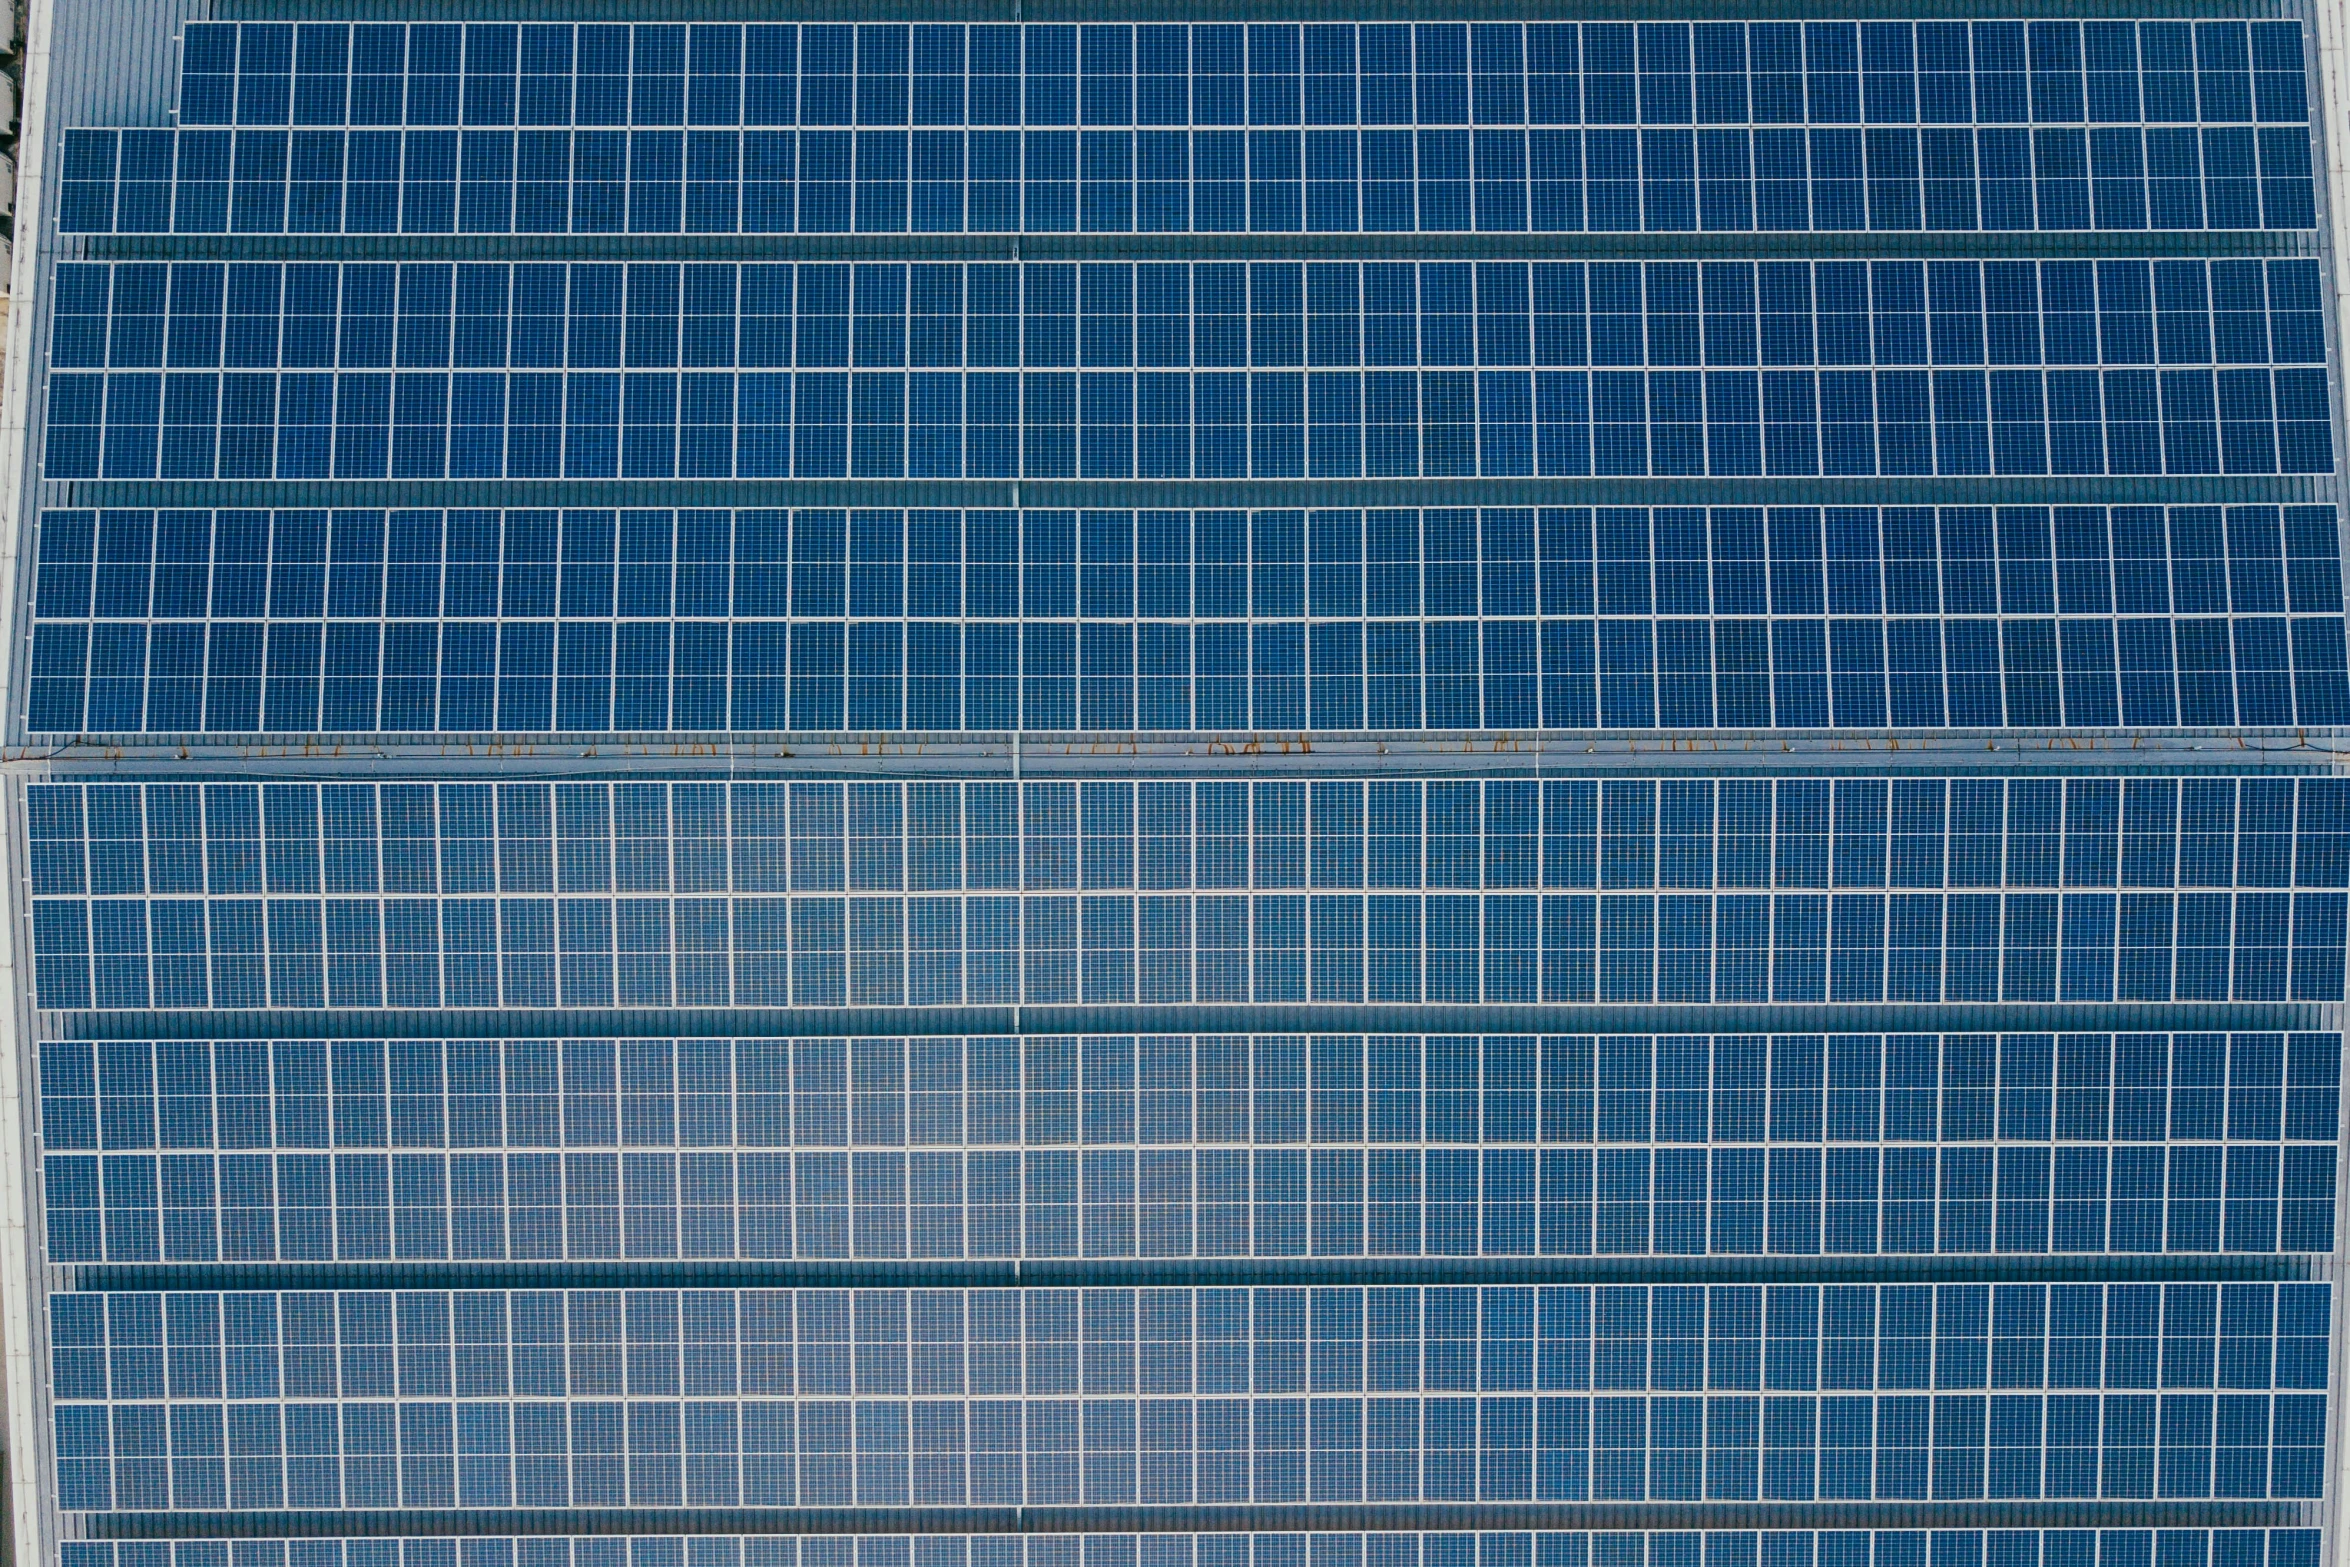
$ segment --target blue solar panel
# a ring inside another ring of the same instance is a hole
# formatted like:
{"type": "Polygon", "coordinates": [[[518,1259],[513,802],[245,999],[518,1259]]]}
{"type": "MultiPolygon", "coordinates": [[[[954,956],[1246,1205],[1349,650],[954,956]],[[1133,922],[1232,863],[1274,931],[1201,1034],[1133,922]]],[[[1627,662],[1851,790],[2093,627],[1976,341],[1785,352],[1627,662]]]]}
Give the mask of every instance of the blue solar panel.
{"type": "Polygon", "coordinates": [[[2265,17],[1131,23],[183,21],[158,73],[109,60],[116,28],[61,28],[54,81],[126,84],[26,155],[38,201],[18,741],[27,1049],[37,1071],[32,1336],[47,1373],[26,1473],[50,1499],[18,1536],[65,1567],[2316,1567],[2328,1518],[2350,790],[2324,763],[2350,713],[2311,13],[2265,17]]]}
{"type": "Polygon", "coordinates": [[[60,226],[68,232],[201,234],[1191,232],[1681,232],[2314,229],[2310,135],[2297,124],[2066,128],[1612,130],[1306,131],[1301,161],[1297,132],[914,131],[823,131],[75,131],[67,135],[60,226]]]}
{"type": "Polygon", "coordinates": [[[2340,1039],[2333,1034],[2025,1035],[1090,1036],[512,1041],[51,1042],[41,1055],[50,1255],[60,1262],[550,1261],[602,1259],[1771,1256],[2326,1251],[2332,1246],[2340,1039]]]}
{"type": "Polygon", "coordinates": [[[2329,506],[2282,507],[1490,508],[1256,511],[221,511],[48,511],[40,524],[29,725],[37,731],[826,730],[1593,727],[2326,723],[2348,716],[2336,522],[2329,506]]]}
{"type": "Polygon", "coordinates": [[[1474,125],[1610,123],[2132,121],[2253,120],[2305,122],[2303,40],[2298,22],[2037,22],[1585,23],[1172,25],[693,25],[318,25],[191,23],[183,34],[181,120],[190,125],[1071,125],[1474,125]]]}
{"type": "Polygon", "coordinates": [[[808,1536],[496,1537],[329,1538],[65,1542],[66,1567],[351,1567],[593,1567],[950,1567],[1304,1567],[1636,1567],[1755,1567],[1923,1567],[1929,1559],[1946,1567],[2227,1567],[2309,1567],[2318,1560],[2320,1533],[2314,1529],[2024,1529],[2006,1530],[1562,1532],[1224,1533],[808,1536]]]}
{"type": "Polygon", "coordinates": [[[1059,1003],[2340,999],[2349,859],[2341,785],[2328,779],[2048,780],[1170,783],[395,785],[37,786],[30,792],[37,985],[43,1008],[799,1006],[1059,1003]]]}
{"type": "Polygon", "coordinates": [[[65,264],[59,275],[44,473],[50,478],[791,477],[1253,477],[2331,472],[2333,462],[2317,263],[2269,262],[918,264],[65,264]]]}
{"type": "Polygon", "coordinates": [[[2229,1285],[1319,1289],[632,1291],[116,1296],[55,1298],[58,1444],[68,1506],[99,1510],[358,1507],[984,1506],[1359,1501],[2308,1496],[2321,1488],[2323,1394],[2327,1366],[2328,1285],[2229,1285]]]}
{"type": "Polygon", "coordinates": [[[181,124],[254,129],[76,133],[67,140],[63,227],[100,232],[1574,231],[2314,228],[2302,32],[2297,22],[1732,23],[1227,26],[471,26],[197,24],[186,29],[181,124]],[[436,130],[257,129],[403,125],[436,130]]]}

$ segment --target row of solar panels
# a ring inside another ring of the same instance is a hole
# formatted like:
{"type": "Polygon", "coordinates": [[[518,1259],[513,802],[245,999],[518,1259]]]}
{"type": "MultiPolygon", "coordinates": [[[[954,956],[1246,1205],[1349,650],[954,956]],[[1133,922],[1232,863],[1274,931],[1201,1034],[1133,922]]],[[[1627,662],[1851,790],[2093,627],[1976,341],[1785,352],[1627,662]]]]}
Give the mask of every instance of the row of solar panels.
{"type": "Polygon", "coordinates": [[[58,369],[718,369],[1055,369],[1511,368],[1854,365],[2069,365],[2323,363],[2321,270],[2315,260],[2123,260],[2096,262],[1756,262],[766,263],[60,263],[50,349],[58,369]]]}
{"type": "Polygon", "coordinates": [[[2350,874],[2349,783],[2324,776],[2152,778],[1322,780],[1317,782],[750,782],[519,784],[30,784],[30,891],[36,895],[319,893],[322,818],[326,892],[401,893],[999,891],[1412,888],[1501,890],[1938,887],[2087,889],[2156,887],[2341,888],[2350,874]]]}
{"type": "Polygon", "coordinates": [[[47,1149],[636,1147],[877,1146],[984,1144],[1496,1143],[1679,1142],[1846,1141],[2078,1141],[2328,1139],[2338,1103],[2340,1039],[2327,1033],[1992,1035],[1090,1035],[515,1040],[48,1041],[41,1048],[42,1135],[47,1149]]]}
{"type": "MultiPolygon", "coordinates": [[[[1084,1150],[997,1150],[442,1154],[50,1154],[45,1163],[48,1254],[59,1263],[569,1262],[1109,1259],[1759,1257],[2329,1252],[2334,1234],[2335,1151],[2331,1143],[2138,1146],[1880,1148],[1868,1146],[1737,1148],[1486,1149],[1094,1147],[1084,1150]]],[[[781,1121],[749,1137],[782,1139],[781,1121]]]]}
{"type": "Polygon", "coordinates": [[[1611,1532],[1213,1533],[965,1534],[830,1536],[591,1536],[236,1539],[63,1542],[61,1553],[70,1567],[303,1567],[573,1567],[800,1567],[980,1567],[1329,1567],[1699,1567],[1872,1567],[2090,1567],[2312,1567],[2322,1538],[2316,1529],[2209,1529],[2199,1528],[1838,1531],[1611,1532]]]}
{"type": "MultiPolygon", "coordinates": [[[[738,627],[733,675],[723,626],[655,623],[621,623],[603,622],[563,624],[558,677],[551,626],[509,623],[495,647],[490,624],[405,624],[332,627],[322,688],[316,625],[260,625],[162,626],[41,627],[27,725],[44,733],[458,732],[979,731],[1412,730],[1433,728],[1986,727],[2021,724],[2283,726],[2334,723],[2349,711],[2338,620],[2249,621],[2182,621],[2176,647],[2162,622],[2122,622],[2126,666],[2117,679],[2112,626],[2103,621],[1891,625],[1893,674],[1875,622],[1838,622],[1831,651],[1817,622],[1664,623],[1653,646],[1648,622],[1599,622],[1599,655],[1590,622],[1551,623],[1538,666],[1531,623],[1499,626],[1480,661],[1473,635],[1431,636],[1426,676],[1413,625],[1372,624],[1372,674],[1363,676],[1361,627],[1316,628],[1308,674],[1250,675],[1245,645],[1200,633],[1196,675],[1188,629],[1143,626],[1144,674],[1133,676],[1129,626],[1093,627],[1079,676],[1065,626],[1029,627],[1023,653],[993,628],[911,627],[913,674],[895,673],[906,654],[896,624],[860,628],[844,696],[839,622],[797,625],[787,665],[781,623],[738,627]]],[[[1254,658],[1303,662],[1309,646],[1295,625],[1259,628],[1254,658]]]]}
{"type": "Polygon", "coordinates": [[[52,1370],[66,1399],[222,1398],[226,1398],[503,1396],[510,1379],[575,1383],[535,1394],[1001,1395],[1451,1391],[1769,1391],[2284,1388],[2322,1386],[2331,1301],[2325,1284],[1656,1285],[996,1288],[451,1290],[53,1294],[52,1370]]]}
{"type": "Polygon", "coordinates": [[[593,25],[191,24],[183,34],[181,119],[186,123],[731,124],[1311,124],[1662,120],[1787,119],[1811,119],[1853,121],[1925,118],[2123,119],[2171,118],[2211,118],[2305,118],[2303,34],[2295,22],[2042,22],[1737,23],[1351,24],[992,26],[593,25]]]}
{"type": "Polygon", "coordinates": [[[495,132],[74,131],[68,134],[59,227],[80,233],[454,233],[1561,232],[1864,230],[2309,229],[2316,223],[2309,136],[2294,126],[1925,129],[1402,132],[1164,132],[914,132],[781,131],[495,132]]]}
{"type": "Polygon", "coordinates": [[[63,1506],[71,1510],[452,1507],[950,1506],[1354,1501],[1817,1500],[2316,1497],[2322,1488],[2323,1396],[2240,1394],[1844,1397],[1325,1397],[1284,1399],[717,1401],[604,1403],[516,1402],[59,1406],[56,1424],[63,1506]]]}
{"type": "Polygon", "coordinates": [[[2342,892],[2164,894],[2112,893],[1606,895],[1234,894],[741,898],[526,898],[36,899],[33,910],[37,1004],[44,1009],[712,1006],[785,1007],[1332,1002],[1582,1003],[2341,1000],[2346,906],[2342,892]]]}
{"type": "Polygon", "coordinates": [[[261,1567],[565,1567],[1000,1567],[1296,1567],[1612,1567],[1838,1567],[2049,1567],[2314,1567],[2321,1537],[2317,1529],[2195,1529],[1925,1529],[1886,1531],[1435,1532],[967,1534],[828,1536],[335,1537],[63,1542],[67,1567],[261,1567]]]}
{"type": "Polygon", "coordinates": [[[2249,369],[2152,371],[2007,371],[1984,371],[1764,372],[1670,371],[1184,372],[799,372],[619,372],[473,373],[58,373],[50,379],[43,471],[47,479],[795,478],[1268,478],[2331,473],[2334,463],[2327,382],[2322,369],[2249,369]]]}
{"type": "Polygon", "coordinates": [[[91,615],[113,617],[164,616],[243,618],[259,613],[362,618],[609,613],[616,581],[623,615],[679,613],[752,617],[801,593],[801,614],[932,615],[1185,618],[1727,613],[1953,614],[2320,612],[2340,606],[2339,545],[2332,506],[1683,506],[1203,509],[768,508],[731,510],[611,509],[49,509],[38,514],[35,614],[49,620],[91,615]]]}
{"type": "Polygon", "coordinates": [[[318,624],[44,625],[37,631],[28,727],[44,732],[588,732],[1072,730],[1555,728],[1944,726],[2326,724],[2350,711],[2339,620],[2122,620],[2119,682],[2114,623],[2103,620],[1925,621],[1544,621],[1434,624],[1383,622],[1229,628],[1094,622],[1037,626],[928,624],[575,622],[333,624],[327,631],[323,688],[318,624]]]}

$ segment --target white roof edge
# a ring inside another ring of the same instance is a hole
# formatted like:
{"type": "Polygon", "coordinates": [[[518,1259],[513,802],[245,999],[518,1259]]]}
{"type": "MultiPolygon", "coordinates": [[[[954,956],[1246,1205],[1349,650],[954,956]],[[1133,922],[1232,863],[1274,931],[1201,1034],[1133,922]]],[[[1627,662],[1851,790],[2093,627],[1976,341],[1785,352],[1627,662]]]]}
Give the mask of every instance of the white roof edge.
{"type": "MultiPolygon", "coordinates": [[[[36,1178],[26,1106],[32,1066],[29,1054],[29,995],[20,981],[20,954],[29,951],[29,928],[18,861],[20,787],[0,796],[0,879],[5,881],[8,927],[0,940],[0,1359],[5,1361],[5,1439],[13,1560],[22,1567],[42,1567],[53,1560],[53,1496],[46,1477],[54,1472],[47,1436],[45,1368],[40,1362],[34,1299],[39,1262],[31,1200],[36,1178]]],[[[19,563],[29,495],[28,469],[35,348],[33,299],[46,206],[53,0],[26,0],[15,219],[18,236],[11,259],[4,356],[0,356],[0,581],[11,598],[19,596],[19,563]]],[[[0,705],[16,687],[19,616],[8,612],[0,623],[0,705]]],[[[13,726],[17,715],[3,713],[0,720],[13,726]]]]}

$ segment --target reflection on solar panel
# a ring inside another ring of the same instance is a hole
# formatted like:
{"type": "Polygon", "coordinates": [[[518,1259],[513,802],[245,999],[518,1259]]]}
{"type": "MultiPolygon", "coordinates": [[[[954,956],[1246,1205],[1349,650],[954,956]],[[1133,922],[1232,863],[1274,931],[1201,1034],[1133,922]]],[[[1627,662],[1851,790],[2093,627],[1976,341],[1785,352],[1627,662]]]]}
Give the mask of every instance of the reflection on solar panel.
{"type": "Polygon", "coordinates": [[[422,8],[417,19],[118,0],[104,29],[61,22],[28,142],[21,671],[8,728],[22,992],[36,1238],[10,1286],[47,1380],[11,1437],[49,1500],[16,1537],[30,1567],[2315,1567],[2334,1514],[2342,1035],[2350,913],[2350,789],[2330,762],[2350,724],[2329,219],[2313,111],[2336,21],[2297,0],[1917,16],[1525,15],[986,17],[940,4],[828,22],[707,7],[422,8]],[[172,82],[147,84],[112,34],[172,40],[172,82]]]}

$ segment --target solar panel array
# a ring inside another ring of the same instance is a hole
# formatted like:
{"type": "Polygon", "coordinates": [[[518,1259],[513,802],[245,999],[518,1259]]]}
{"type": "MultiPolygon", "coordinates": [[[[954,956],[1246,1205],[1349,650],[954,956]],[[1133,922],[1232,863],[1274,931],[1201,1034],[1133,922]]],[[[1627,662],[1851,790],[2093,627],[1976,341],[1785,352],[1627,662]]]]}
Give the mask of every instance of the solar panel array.
{"type": "Polygon", "coordinates": [[[630,264],[67,264],[56,286],[44,473],[51,478],[1180,478],[2325,473],[2334,468],[2315,262],[2111,263],[1422,264],[630,264]],[[1763,366],[1906,365],[1936,369],[1746,369],[1763,366]]]}
{"type": "Polygon", "coordinates": [[[1702,1255],[2330,1250],[2333,1226],[2339,1042],[2332,1034],[2055,1036],[1201,1036],[738,1040],[119,1042],[52,1045],[42,1059],[50,1254],[63,1263],[655,1258],[1702,1255]]]}
{"type": "Polygon", "coordinates": [[[300,1538],[170,1542],[149,1540],[65,1542],[63,1560],[77,1567],[375,1567],[675,1567],[1055,1567],[1364,1567],[1587,1567],[1692,1567],[1704,1560],[1730,1567],[1919,1567],[1930,1560],[1948,1567],[2302,1567],[2317,1560],[2319,1531],[2306,1529],[1961,1529],[1930,1531],[1722,1531],[1516,1532],[1160,1534],[733,1537],[702,1535],[641,1537],[300,1538]]]}
{"type": "Polygon", "coordinates": [[[744,510],[50,511],[41,521],[28,727],[44,731],[1084,730],[1926,726],[2331,723],[2349,714],[2336,523],[2331,507],[1490,508],[1281,511],[744,510]]]}
{"type": "Polygon", "coordinates": [[[37,786],[29,796],[36,993],[43,1008],[786,1006],[1238,1002],[2337,1000],[2342,996],[2350,836],[2335,780],[1957,780],[1883,781],[1062,784],[406,785],[37,786]]]}
{"type": "Polygon", "coordinates": [[[194,24],[185,31],[179,119],[188,125],[1135,125],[1692,123],[1760,122],[1854,123],[2131,120],[2219,120],[2305,122],[2302,40],[2293,22],[2040,22],[1566,23],[1070,25],[512,24],[194,24]]]}
{"type": "Polygon", "coordinates": [[[1644,232],[2228,230],[2311,225],[2315,184],[2303,125],[2130,125],[2077,128],[1602,130],[1334,131],[1186,132],[915,131],[780,131],[77,131],[67,137],[60,223],[66,231],[138,234],[608,234],[1222,232],[1644,232]]]}
{"type": "Polygon", "coordinates": [[[2323,1396],[2273,1389],[2323,1387],[2329,1299],[2323,1285],[1990,1287],[959,1291],[573,1291],[116,1295],[57,1299],[58,1439],[67,1503],[88,1508],[987,1505],[1320,1501],[2310,1496],[2321,1487],[2323,1396]]]}
{"type": "Polygon", "coordinates": [[[33,1029],[46,1552],[65,1567],[2315,1567],[2329,1512],[2350,794],[2327,760],[2350,716],[2314,15],[2192,1],[2161,16],[1163,20],[473,18],[177,21],[174,99],[60,124],[40,255],[16,723],[25,995],[33,1029]]]}
{"type": "Polygon", "coordinates": [[[60,227],[79,232],[277,233],[1388,232],[2298,228],[2315,222],[2302,37],[2293,22],[2039,22],[1650,23],[976,26],[202,24],[189,29],[180,124],[241,129],[69,133],[60,227]]]}

